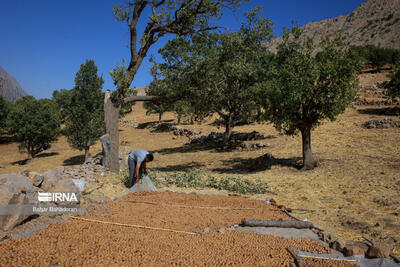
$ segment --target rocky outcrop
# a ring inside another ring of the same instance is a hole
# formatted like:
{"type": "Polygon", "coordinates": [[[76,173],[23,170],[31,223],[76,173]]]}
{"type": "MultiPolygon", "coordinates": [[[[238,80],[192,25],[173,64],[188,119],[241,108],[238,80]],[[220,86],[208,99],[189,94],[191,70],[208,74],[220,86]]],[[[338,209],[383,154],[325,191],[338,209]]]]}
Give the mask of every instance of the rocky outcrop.
{"type": "Polygon", "coordinates": [[[20,98],[27,95],[22,89],[21,86],[16,79],[5,71],[4,69],[0,67],[0,95],[4,97],[7,101],[14,102],[20,98]]]}
{"type": "MultiPolygon", "coordinates": [[[[322,37],[333,37],[339,32],[343,35],[345,43],[351,45],[365,45],[369,44],[385,48],[393,48],[400,49],[400,0],[368,0],[355,9],[354,11],[347,15],[337,17],[309,23],[302,27],[306,36],[313,37],[318,45],[322,37]]],[[[281,38],[275,38],[271,42],[263,44],[269,49],[275,52],[278,45],[281,41],[281,38]]]]}
{"type": "Polygon", "coordinates": [[[385,128],[396,127],[400,127],[400,121],[397,121],[391,118],[381,118],[383,119],[378,119],[370,120],[366,122],[362,125],[364,129],[365,128],[369,129],[376,128],[381,128],[379,129],[385,128]]]}
{"type": "Polygon", "coordinates": [[[13,228],[31,216],[32,214],[27,213],[25,209],[26,204],[33,204],[37,203],[36,198],[35,190],[30,179],[25,176],[14,174],[5,174],[0,176],[0,208],[2,209],[2,213],[0,215],[0,228],[5,231],[7,231],[13,228]]]}

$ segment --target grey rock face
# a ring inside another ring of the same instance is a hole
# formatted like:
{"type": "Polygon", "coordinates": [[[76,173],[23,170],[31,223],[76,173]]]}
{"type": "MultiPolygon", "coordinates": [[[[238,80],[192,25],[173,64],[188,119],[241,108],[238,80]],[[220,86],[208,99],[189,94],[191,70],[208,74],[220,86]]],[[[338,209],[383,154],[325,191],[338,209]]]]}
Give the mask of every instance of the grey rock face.
{"type": "Polygon", "coordinates": [[[109,134],[106,134],[100,137],[100,138],[102,146],[103,152],[103,157],[104,155],[103,162],[103,166],[110,166],[111,162],[111,142],[109,134]]]}
{"type": "Polygon", "coordinates": [[[1,67],[0,68],[0,95],[1,95],[7,100],[14,103],[17,100],[22,97],[28,95],[22,90],[21,86],[15,78],[9,74],[1,67]]]}
{"type": "Polygon", "coordinates": [[[0,176],[0,204],[2,208],[12,205],[14,205],[15,209],[11,214],[4,214],[0,215],[0,229],[7,231],[13,228],[31,216],[31,214],[26,214],[23,210],[22,205],[29,204],[34,204],[38,201],[35,198],[36,195],[31,181],[28,177],[20,175],[14,174],[5,174],[0,176]]]}

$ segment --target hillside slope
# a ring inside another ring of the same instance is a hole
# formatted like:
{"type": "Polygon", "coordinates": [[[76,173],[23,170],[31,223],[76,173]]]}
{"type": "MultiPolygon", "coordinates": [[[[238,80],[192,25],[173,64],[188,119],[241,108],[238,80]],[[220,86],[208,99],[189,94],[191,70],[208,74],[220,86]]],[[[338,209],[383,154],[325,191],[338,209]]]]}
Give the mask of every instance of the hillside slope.
{"type": "MultiPolygon", "coordinates": [[[[345,43],[349,45],[365,45],[369,44],[385,48],[393,48],[400,49],[400,0],[368,0],[355,9],[354,11],[347,15],[315,22],[311,22],[302,27],[306,36],[313,37],[317,44],[323,36],[334,36],[338,33],[341,33],[345,39],[345,43]]],[[[265,43],[266,47],[274,51],[282,38],[276,38],[269,43],[265,43]]]]}
{"type": "Polygon", "coordinates": [[[0,68],[0,95],[1,95],[7,100],[11,102],[14,102],[20,98],[27,95],[27,93],[22,90],[21,86],[15,78],[9,74],[1,67],[0,68]]]}

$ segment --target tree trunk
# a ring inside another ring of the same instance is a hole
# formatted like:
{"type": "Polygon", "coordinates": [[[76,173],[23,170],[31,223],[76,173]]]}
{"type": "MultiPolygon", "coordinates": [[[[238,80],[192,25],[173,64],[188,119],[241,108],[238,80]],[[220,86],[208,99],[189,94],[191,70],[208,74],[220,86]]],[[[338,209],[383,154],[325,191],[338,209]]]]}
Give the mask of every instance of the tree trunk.
{"type": "Polygon", "coordinates": [[[302,137],[302,141],[303,161],[303,170],[309,170],[314,169],[315,166],[316,168],[316,163],[313,157],[311,147],[311,127],[306,127],[306,129],[302,129],[301,131],[302,137]]]}
{"type": "Polygon", "coordinates": [[[230,116],[227,119],[226,123],[225,121],[225,131],[223,141],[223,148],[225,149],[228,144],[229,141],[231,137],[232,131],[233,120],[232,116],[230,116]]]}
{"type": "Polygon", "coordinates": [[[108,156],[109,158],[103,161],[107,164],[104,166],[108,168],[112,171],[118,172],[120,168],[119,163],[119,142],[118,123],[120,106],[115,106],[112,102],[110,97],[112,93],[107,89],[105,96],[105,100],[104,107],[105,117],[106,133],[109,134],[110,140],[110,153],[108,156]]]}
{"type": "Polygon", "coordinates": [[[89,157],[89,151],[90,147],[88,146],[86,147],[85,148],[85,158],[84,162],[86,163],[89,157]]]}
{"type": "Polygon", "coordinates": [[[163,113],[161,112],[159,112],[159,122],[161,122],[162,117],[163,113]]]}

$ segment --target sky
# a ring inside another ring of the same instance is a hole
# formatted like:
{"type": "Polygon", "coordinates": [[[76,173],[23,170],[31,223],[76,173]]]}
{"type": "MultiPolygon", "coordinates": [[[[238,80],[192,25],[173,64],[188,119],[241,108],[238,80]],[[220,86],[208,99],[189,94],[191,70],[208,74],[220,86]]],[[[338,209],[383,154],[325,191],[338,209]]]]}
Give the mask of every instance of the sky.
{"type": "MultiPolygon", "coordinates": [[[[116,21],[112,13],[113,7],[122,1],[113,0],[0,0],[0,25],[2,25],[0,35],[0,66],[17,80],[25,92],[37,98],[51,98],[53,90],[70,89],[74,87],[75,74],[86,59],[93,59],[98,67],[98,72],[104,79],[103,91],[107,89],[116,90],[109,73],[124,58],[129,62],[130,57],[129,48],[129,30],[126,23],[116,21]]],[[[284,27],[289,27],[293,21],[302,26],[312,21],[316,21],[348,14],[365,0],[281,0],[277,1],[267,0],[252,0],[244,4],[234,13],[226,10],[221,20],[214,23],[220,26],[226,27],[233,31],[239,28],[245,12],[255,7],[263,7],[262,13],[264,17],[271,19],[275,36],[280,36],[284,27]]],[[[152,46],[135,77],[131,87],[140,87],[147,86],[151,81],[149,56],[153,55],[155,59],[159,59],[158,50],[174,35],[167,35],[152,46]]],[[[139,31],[143,30],[149,17],[144,15],[139,22],[139,31]]]]}

